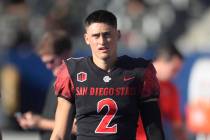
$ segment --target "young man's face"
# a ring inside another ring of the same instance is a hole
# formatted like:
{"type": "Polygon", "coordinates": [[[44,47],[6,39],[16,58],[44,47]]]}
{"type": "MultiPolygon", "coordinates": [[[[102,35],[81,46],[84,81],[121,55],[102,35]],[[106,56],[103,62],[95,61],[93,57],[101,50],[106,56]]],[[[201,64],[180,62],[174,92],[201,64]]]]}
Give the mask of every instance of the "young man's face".
{"type": "Polygon", "coordinates": [[[107,24],[103,23],[92,23],[91,25],[86,28],[86,32],[84,36],[85,38],[86,43],[91,47],[92,54],[94,59],[106,60],[111,58],[116,57],[117,51],[117,42],[119,38],[120,34],[118,30],[115,28],[107,24]]]}
{"type": "Polygon", "coordinates": [[[42,62],[46,65],[47,69],[51,70],[52,71],[54,76],[56,76],[59,68],[60,67],[62,63],[62,59],[59,57],[55,55],[51,54],[42,54],[41,57],[42,62]]]}

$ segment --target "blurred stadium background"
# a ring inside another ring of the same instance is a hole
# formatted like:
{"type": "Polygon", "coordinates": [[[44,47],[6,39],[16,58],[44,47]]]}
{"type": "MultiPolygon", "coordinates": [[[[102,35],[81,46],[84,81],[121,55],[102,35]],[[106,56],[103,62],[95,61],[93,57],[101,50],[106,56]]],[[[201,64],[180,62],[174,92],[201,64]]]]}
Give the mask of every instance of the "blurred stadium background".
{"type": "Polygon", "coordinates": [[[208,0],[0,0],[0,60],[1,82],[1,93],[0,120],[0,126],[3,131],[3,139],[8,140],[16,139],[39,140],[38,135],[36,130],[24,131],[19,128],[14,118],[14,113],[19,111],[24,112],[31,110],[35,112],[40,113],[42,109],[45,97],[49,84],[52,79],[52,74],[48,71],[34,52],[38,40],[45,31],[57,28],[62,28],[70,32],[73,43],[74,51],[74,56],[86,56],[90,54],[88,47],[84,44],[83,37],[83,20],[88,13],[97,9],[107,9],[115,13],[118,18],[119,28],[122,33],[122,38],[119,44],[119,53],[125,53],[134,56],[139,56],[152,59],[155,50],[163,42],[172,42],[176,44],[185,57],[184,67],[175,80],[175,82],[181,92],[181,107],[183,118],[185,115],[185,105],[187,100],[188,88],[188,81],[191,69],[195,61],[200,58],[206,57],[210,57],[210,1],[208,0]]]}

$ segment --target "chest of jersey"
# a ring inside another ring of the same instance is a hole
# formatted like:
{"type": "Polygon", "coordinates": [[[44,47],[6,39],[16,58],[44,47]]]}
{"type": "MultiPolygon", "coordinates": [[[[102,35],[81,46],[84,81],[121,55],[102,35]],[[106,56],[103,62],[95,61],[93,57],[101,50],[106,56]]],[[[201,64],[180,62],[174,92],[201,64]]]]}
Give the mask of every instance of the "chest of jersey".
{"type": "Polygon", "coordinates": [[[85,113],[92,113],[95,111],[96,113],[99,102],[103,102],[104,106],[108,106],[108,108],[111,109],[112,105],[107,105],[106,101],[102,101],[106,99],[112,100],[113,103],[116,104],[116,107],[122,114],[123,112],[128,113],[133,113],[129,111],[131,107],[135,110],[137,109],[137,100],[139,92],[138,85],[139,84],[136,75],[131,72],[127,71],[124,71],[120,69],[117,69],[109,73],[103,72],[95,72],[93,69],[89,68],[83,68],[85,69],[78,70],[78,72],[74,78],[74,83],[75,91],[74,89],[75,101],[76,105],[78,109],[77,112],[82,114],[85,113]]]}
{"type": "Polygon", "coordinates": [[[139,104],[141,93],[141,89],[142,81],[140,77],[136,74],[134,69],[124,69],[120,67],[116,67],[112,70],[110,72],[106,72],[94,66],[87,62],[78,65],[74,69],[74,73],[70,74],[74,85],[74,89],[73,93],[76,107],[76,116],[78,123],[78,135],[85,135],[98,136],[106,134],[117,134],[118,138],[132,137],[132,139],[135,135],[136,122],[138,118],[139,112],[139,104]],[[129,137],[124,132],[128,131],[129,137]]]}

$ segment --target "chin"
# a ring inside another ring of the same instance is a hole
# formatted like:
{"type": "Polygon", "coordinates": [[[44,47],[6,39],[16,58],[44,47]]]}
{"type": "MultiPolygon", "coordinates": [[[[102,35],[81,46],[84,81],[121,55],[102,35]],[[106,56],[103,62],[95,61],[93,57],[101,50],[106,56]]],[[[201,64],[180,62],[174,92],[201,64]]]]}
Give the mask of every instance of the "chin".
{"type": "Polygon", "coordinates": [[[101,58],[104,60],[106,60],[110,59],[110,56],[105,56],[101,58]]]}
{"type": "Polygon", "coordinates": [[[106,60],[110,58],[110,55],[106,54],[101,54],[97,56],[99,59],[106,60]]]}

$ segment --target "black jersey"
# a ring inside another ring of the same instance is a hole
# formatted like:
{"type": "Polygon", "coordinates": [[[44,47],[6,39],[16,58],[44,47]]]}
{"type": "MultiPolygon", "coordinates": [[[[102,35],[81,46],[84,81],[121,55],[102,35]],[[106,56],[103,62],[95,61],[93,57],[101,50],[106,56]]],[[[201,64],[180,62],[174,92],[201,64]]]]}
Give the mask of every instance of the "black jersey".
{"type": "Polygon", "coordinates": [[[118,58],[114,66],[110,72],[107,72],[101,69],[94,64],[91,57],[77,59],[71,58],[67,60],[64,69],[59,72],[55,85],[55,88],[57,96],[62,97],[76,105],[76,115],[78,131],[77,136],[77,140],[135,140],[138,116],[140,111],[140,103],[158,98],[159,94],[159,85],[156,76],[156,71],[151,63],[141,58],[136,59],[127,56],[123,56],[118,58]]]}

